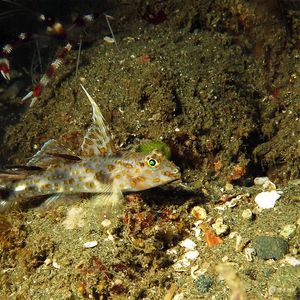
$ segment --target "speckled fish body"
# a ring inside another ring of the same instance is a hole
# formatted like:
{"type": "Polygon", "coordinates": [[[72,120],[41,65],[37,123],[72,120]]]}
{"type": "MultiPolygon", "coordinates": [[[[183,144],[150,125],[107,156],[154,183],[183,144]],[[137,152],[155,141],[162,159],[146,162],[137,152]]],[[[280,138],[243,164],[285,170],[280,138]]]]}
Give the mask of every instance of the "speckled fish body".
{"type": "Polygon", "coordinates": [[[120,154],[116,154],[115,148],[102,115],[97,105],[84,88],[82,87],[91,103],[93,108],[93,123],[84,138],[81,148],[81,152],[79,156],[74,155],[71,151],[63,148],[54,140],[48,141],[36,155],[28,162],[27,168],[38,168],[30,173],[17,172],[15,175],[5,176],[0,176],[0,184],[3,178],[7,177],[9,182],[6,186],[7,192],[2,194],[2,199],[0,205],[4,206],[11,200],[33,197],[43,195],[47,195],[83,193],[93,193],[106,195],[110,196],[119,195],[125,192],[146,190],[161,185],[180,179],[180,174],[179,170],[174,163],[166,159],[162,153],[156,150],[147,155],[135,152],[125,152],[120,154]]]}
{"type": "Polygon", "coordinates": [[[32,175],[22,180],[19,180],[11,186],[11,193],[10,197],[19,198],[33,197],[41,195],[61,193],[67,194],[74,193],[99,193],[108,194],[112,193],[115,188],[122,192],[139,191],[158,186],[179,179],[179,171],[173,163],[163,158],[162,153],[154,152],[146,156],[141,153],[125,153],[117,157],[98,157],[84,158],[78,162],[70,164],[64,164],[52,167],[36,175],[32,175]],[[155,159],[157,166],[150,166],[148,162],[155,159]]]}

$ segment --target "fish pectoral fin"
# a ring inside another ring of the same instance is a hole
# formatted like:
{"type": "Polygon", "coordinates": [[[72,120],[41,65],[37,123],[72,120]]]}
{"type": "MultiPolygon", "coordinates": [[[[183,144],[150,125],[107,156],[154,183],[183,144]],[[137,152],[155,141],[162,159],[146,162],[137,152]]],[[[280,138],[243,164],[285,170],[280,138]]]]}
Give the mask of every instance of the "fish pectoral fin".
{"type": "Polygon", "coordinates": [[[52,139],[48,141],[42,146],[42,147],[29,161],[26,165],[29,166],[34,166],[46,169],[50,166],[57,165],[62,162],[66,163],[69,162],[74,162],[74,159],[71,159],[71,157],[74,158],[74,157],[79,160],[80,158],[75,155],[72,151],[60,145],[56,140],[52,139]]]}
{"type": "Polygon", "coordinates": [[[59,201],[57,200],[62,199],[63,194],[61,193],[57,193],[59,194],[54,194],[49,197],[45,200],[41,206],[41,207],[45,208],[49,208],[49,206],[52,206],[54,202],[59,201]]]}

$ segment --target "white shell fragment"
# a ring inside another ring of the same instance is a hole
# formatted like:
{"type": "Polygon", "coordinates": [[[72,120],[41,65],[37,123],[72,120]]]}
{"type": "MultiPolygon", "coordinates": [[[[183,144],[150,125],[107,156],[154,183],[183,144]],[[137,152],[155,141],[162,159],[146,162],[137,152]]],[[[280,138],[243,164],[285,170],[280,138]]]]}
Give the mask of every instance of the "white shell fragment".
{"type": "Polygon", "coordinates": [[[188,259],[189,260],[195,260],[199,255],[199,251],[195,250],[191,250],[189,251],[184,254],[184,258],[188,259]]]}
{"type": "Polygon", "coordinates": [[[300,266],[300,260],[299,260],[294,257],[290,256],[286,256],[285,259],[286,262],[292,266],[300,266]]]}
{"type": "Polygon", "coordinates": [[[281,196],[277,191],[273,190],[272,191],[262,192],[256,195],[255,200],[256,203],[260,208],[265,209],[269,209],[274,207],[276,202],[281,196]]]}
{"type": "Polygon", "coordinates": [[[177,261],[173,266],[176,272],[183,272],[187,270],[190,266],[192,261],[194,261],[199,255],[200,254],[199,251],[195,250],[190,250],[183,254],[183,255],[180,260],[177,261]]]}
{"type": "Polygon", "coordinates": [[[84,243],[84,247],[87,248],[92,248],[98,245],[98,242],[96,241],[90,241],[92,242],[88,242],[84,243]]]}
{"type": "Polygon", "coordinates": [[[57,262],[56,260],[53,260],[52,265],[55,269],[60,269],[61,267],[57,262]]]}
{"type": "Polygon", "coordinates": [[[180,242],[180,246],[181,246],[189,250],[194,250],[194,249],[196,246],[195,242],[194,242],[190,239],[186,239],[180,242]]]}

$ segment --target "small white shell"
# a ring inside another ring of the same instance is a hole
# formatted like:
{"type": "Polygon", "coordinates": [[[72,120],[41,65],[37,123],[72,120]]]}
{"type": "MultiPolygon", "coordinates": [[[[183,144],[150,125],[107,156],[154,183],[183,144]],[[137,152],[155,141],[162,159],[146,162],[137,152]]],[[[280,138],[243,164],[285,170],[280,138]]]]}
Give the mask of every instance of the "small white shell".
{"type": "Polygon", "coordinates": [[[92,248],[98,245],[98,242],[96,241],[90,241],[92,242],[88,242],[84,243],[84,247],[87,248],[92,248]]]}
{"type": "Polygon", "coordinates": [[[115,41],[114,38],[107,36],[106,36],[102,39],[106,42],[111,44],[116,42],[115,41]]]}
{"type": "Polygon", "coordinates": [[[277,191],[273,190],[272,191],[262,192],[256,195],[255,200],[256,203],[260,208],[265,209],[269,209],[274,207],[277,200],[281,197],[279,193],[277,191]]]}

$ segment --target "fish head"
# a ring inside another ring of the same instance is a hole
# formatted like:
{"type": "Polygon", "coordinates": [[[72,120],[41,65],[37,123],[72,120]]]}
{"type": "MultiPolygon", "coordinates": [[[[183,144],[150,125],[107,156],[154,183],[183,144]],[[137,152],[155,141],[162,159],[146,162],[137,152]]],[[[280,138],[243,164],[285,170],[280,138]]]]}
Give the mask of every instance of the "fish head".
{"type": "Polygon", "coordinates": [[[148,189],[169,183],[181,179],[181,174],[179,168],[172,162],[167,159],[163,154],[163,153],[157,150],[153,150],[150,154],[146,155],[142,153],[131,153],[131,159],[126,161],[131,163],[123,163],[125,170],[123,168],[123,175],[126,171],[126,175],[121,177],[121,180],[123,180],[123,186],[122,191],[140,191],[148,189]]]}

